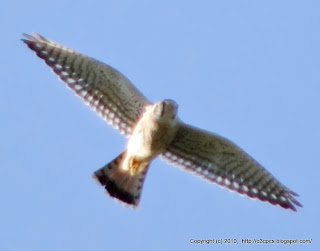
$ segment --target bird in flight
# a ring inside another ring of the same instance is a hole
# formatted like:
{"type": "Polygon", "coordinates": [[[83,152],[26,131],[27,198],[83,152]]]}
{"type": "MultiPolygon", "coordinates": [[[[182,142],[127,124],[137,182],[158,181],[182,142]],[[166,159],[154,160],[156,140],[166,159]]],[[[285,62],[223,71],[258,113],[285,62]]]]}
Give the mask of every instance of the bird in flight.
{"type": "Polygon", "coordinates": [[[42,59],[64,83],[105,120],[129,139],[125,150],[109,163],[92,174],[106,190],[110,196],[134,208],[138,206],[145,177],[153,159],[159,156],[166,161],[180,167],[201,177],[206,180],[253,198],[296,211],[295,206],[303,206],[293,197],[298,195],[284,186],[256,161],[236,145],[227,139],[216,134],[202,130],[184,123],[177,116],[178,104],[172,100],[167,99],[152,103],[145,98],[124,75],[110,66],[47,39],[37,34],[31,35],[23,34],[25,38],[21,40],[42,59]]]}

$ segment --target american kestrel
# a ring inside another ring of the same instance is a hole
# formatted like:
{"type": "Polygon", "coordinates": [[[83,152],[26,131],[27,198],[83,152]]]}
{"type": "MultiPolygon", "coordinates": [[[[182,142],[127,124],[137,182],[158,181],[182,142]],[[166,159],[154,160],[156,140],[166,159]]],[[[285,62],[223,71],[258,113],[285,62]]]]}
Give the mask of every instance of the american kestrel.
{"type": "Polygon", "coordinates": [[[138,205],[145,177],[151,162],[155,157],[160,156],[169,163],[179,166],[186,170],[198,175],[206,180],[253,198],[296,211],[295,206],[303,206],[293,197],[298,195],[285,187],[257,162],[232,142],[220,136],[183,123],[177,116],[178,105],[172,100],[164,100],[154,103],[149,102],[131,83],[126,77],[112,67],[53,42],[37,34],[33,36],[24,34],[25,38],[21,40],[51,67],[54,73],[87,104],[109,123],[123,134],[129,138],[126,148],[119,156],[97,171],[93,175],[105,188],[111,197],[115,198],[124,203],[133,207],[138,205]]]}

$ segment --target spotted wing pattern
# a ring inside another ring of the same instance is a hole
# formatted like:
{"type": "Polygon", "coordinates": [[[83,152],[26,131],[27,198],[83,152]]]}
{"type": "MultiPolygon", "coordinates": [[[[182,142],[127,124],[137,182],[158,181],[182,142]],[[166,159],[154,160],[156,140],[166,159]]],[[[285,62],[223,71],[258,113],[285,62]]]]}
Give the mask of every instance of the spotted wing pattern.
{"type": "Polygon", "coordinates": [[[32,36],[25,34],[26,39],[22,39],[28,46],[31,50],[35,51],[38,57],[42,58],[45,62],[62,81],[79,96],[94,110],[110,124],[127,136],[130,136],[136,123],[143,111],[145,106],[149,103],[145,97],[132,85],[128,79],[116,70],[111,67],[92,58],[86,56],[46,39],[38,34],[32,36]]]}
{"type": "Polygon", "coordinates": [[[198,175],[207,180],[253,198],[257,198],[263,201],[267,201],[272,204],[279,205],[284,208],[288,208],[296,211],[294,204],[298,206],[303,206],[294,198],[297,194],[286,188],[258,163],[243,151],[231,142],[224,138],[219,136],[181,123],[176,135],[166,152],[161,156],[168,162],[179,166],[198,175]]]}

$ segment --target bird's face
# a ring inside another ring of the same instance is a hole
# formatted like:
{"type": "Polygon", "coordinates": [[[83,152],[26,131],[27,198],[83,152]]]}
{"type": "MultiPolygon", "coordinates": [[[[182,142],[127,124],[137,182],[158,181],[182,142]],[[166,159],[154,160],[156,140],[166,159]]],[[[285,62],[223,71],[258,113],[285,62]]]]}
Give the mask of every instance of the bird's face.
{"type": "Polygon", "coordinates": [[[170,122],[176,118],[178,108],[178,104],[175,101],[168,99],[157,102],[153,106],[153,112],[155,120],[159,121],[160,122],[170,122]]]}

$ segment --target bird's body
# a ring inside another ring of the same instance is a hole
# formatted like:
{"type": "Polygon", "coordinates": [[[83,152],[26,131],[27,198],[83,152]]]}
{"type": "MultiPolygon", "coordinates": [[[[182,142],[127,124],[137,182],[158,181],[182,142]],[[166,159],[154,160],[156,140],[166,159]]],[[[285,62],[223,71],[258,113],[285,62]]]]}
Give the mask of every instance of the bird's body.
{"type": "Polygon", "coordinates": [[[114,161],[94,173],[94,177],[99,180],[99,182],[105,186],[110,195],[113,193],[110,189],[115,190],[121,190],[121,193],[113,192],[115,193],[115,197],[118,199],[134,206],[138,204],[140,194],[144,179],[150,163],[153,159],[166,150],[173,139],[177,130],[177,125],[178,123],[175,115],[177,108],[175,102],[168,100],[164,100],[151,105],[147,106],[139,121],[135,127],[124,152],[117,157],[114,161]],[[112,177],[112,185],[110,185],[110,177],[112,177]],[[111,163],[117,163],[114,165],[111,163]]]}
{"type": "Polygon", "coordinates": [[[165,151],[173,139],[177,130],[178,119],[175,116],[177,108],[175,103],[169,100],[161,101],[153,105],[146,107],[146,110],[137,124],[128,142],[127,148],[128,154],[134,155],[138,158],[150,160],[165,151]]]}
{"type": "Polygon", "coordinates": [[[45,61],[61,79],[70,88],[104,119],[129,138],[126,148],[118,157],[94,173],[94,177],[103,185],[111,196],[129,205],[137,206],[139,201],[145,176],[152,160],[158,156],[169,162],[196,174],[207,180],[254,198],[287,208],[296,210],[294,205],[302,206],[294,197],[296,194],[281,184],[257,162],[232,142],[220,136],[185,124],[177,118],[177,104],[171,100],[165,100],[152,104],[131,84],[129,80],[118,71],[107,65],[48,40],[38,35],[32,36],[26,35],[23,41],[45,61]]]}

